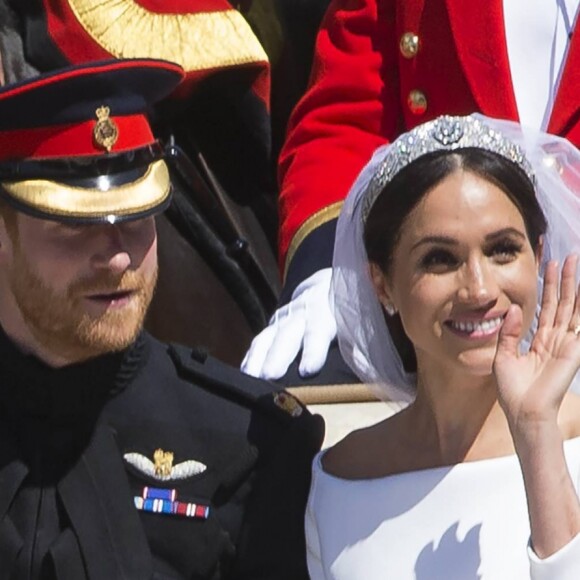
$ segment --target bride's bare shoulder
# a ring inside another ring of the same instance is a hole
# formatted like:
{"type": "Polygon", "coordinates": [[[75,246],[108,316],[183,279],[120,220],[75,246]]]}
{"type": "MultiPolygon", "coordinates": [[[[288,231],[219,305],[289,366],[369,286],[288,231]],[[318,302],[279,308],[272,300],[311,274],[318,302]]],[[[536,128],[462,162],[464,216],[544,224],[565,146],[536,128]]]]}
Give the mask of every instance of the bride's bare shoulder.
{"type": "Polygon", "coordinates": [[[325,472],[331,475],[347,479],[365,479],[379,476],[385,473],[385,468],[382,464],[384,458],[392,457],[391,448],[396,449],[395,443],[398,419],[394,415],[372,426],[354,431],[325,452],[322,458],[322,465],[325,472]]]}

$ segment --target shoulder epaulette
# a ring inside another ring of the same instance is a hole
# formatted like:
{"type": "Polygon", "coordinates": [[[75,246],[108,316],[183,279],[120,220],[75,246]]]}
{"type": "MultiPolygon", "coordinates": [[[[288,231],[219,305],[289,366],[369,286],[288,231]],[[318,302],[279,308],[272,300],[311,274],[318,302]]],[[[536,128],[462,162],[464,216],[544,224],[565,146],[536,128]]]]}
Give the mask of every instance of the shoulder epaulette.
{"type": "Polygon", "coordinates": [[[271,411],[288,418],[297,418],[303,414],[305,407],[292,395],[284,391],[283,387],[245,374],[233,367],[222,362],[199,349],[192,349],[179,345],[171,344],[169,348],[169,353],[176,367],[181,374],[192,380],[201,387],[227,398],[243,401],[247,406],[257,406],[271,411]]]}

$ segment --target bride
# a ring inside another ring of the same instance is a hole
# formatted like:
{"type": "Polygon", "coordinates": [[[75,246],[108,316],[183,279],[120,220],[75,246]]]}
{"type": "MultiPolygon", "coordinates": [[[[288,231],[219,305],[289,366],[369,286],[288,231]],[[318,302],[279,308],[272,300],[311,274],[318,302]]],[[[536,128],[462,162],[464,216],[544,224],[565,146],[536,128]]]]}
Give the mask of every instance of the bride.
{"type": "Polygon", "coordinates": [[[434,579],[580,579],[580,505],[577,494],[580,472],[580,398],[568,391],[580,366],[580,298],[577,287],[578,256],[571,252],[580,252],[580,153],[565,140],[548,135],[528,132],[515,123],[472,117],[442,117],[417,128],[378,150],[354,184],[339,219],[333,278],[333,299],[338,322],[340,351],[355,372],[383,397],[409,403],[401,412],[374,426],[354,432],[315,459],[306,521],[309,569],[313,580],[434,579]]]}

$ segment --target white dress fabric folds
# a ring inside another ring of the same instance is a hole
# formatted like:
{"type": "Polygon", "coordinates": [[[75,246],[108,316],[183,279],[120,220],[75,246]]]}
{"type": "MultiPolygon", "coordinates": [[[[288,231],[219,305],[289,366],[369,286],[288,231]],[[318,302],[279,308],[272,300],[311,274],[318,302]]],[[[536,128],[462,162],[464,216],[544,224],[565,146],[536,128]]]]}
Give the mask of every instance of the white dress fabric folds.
{"type": "MultiPolygon", "coordinates": [[[[314,580],[575,580],[580,579],[580,535],[547,559],[540,560],[529,545],[530,531],[524,485],[518,460],[515,455],[411,472],[374,479],[348,480],[329,475],[321,467],[322,452],[314,459],[312,484],[305,521],[310,576],[314,580]]],[[[566,459],[577,489],[580,470],[580,437],[565,442],[566,459]]]]}

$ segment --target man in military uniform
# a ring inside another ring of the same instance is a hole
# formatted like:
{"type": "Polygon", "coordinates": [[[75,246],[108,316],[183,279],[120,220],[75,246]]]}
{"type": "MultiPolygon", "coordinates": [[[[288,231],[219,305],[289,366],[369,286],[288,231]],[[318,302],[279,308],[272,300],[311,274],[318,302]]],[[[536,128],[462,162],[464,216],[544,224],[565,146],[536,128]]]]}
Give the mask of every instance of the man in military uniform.
{"type": "Polygon", "coordinates": [[[294,398],[198,352],[159,343],[140,329],[155,287],[157,268],[155,216],[169,204],[171,187],[162,149],[154,138],[144,112],[176,87],[184,74],[179,66],[156,60],[119,60],[68,68],[0,90],[0,576],[13,579],[251,579],[294,580],[307,577],[302,519],[310,480],[310,462],[321,443],[323,428],[294,398]]]}

